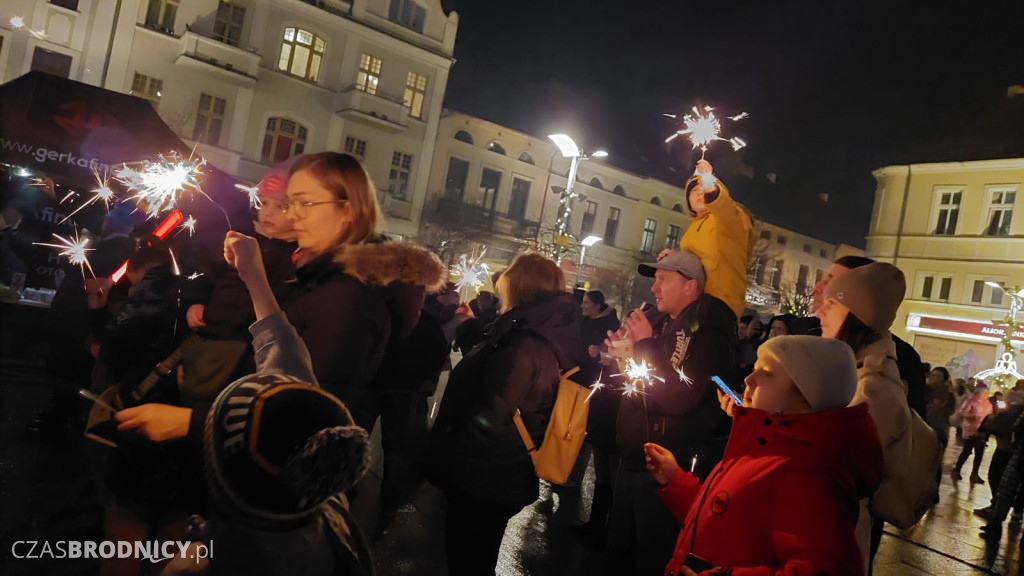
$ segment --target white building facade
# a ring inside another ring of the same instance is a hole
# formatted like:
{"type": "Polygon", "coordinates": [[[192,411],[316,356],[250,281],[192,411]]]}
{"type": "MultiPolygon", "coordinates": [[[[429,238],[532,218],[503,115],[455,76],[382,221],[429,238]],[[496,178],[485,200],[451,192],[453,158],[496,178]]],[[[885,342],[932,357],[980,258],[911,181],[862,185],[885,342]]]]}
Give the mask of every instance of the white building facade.
{"type": "MultiPolygon", "coordinates": [[[[889,166],[874,171],[878,185],[867,244],[868,256],[893,263],[904,271],[907,279],[907,293],[892,330],[912,344],[927,363],[946,366],[959,377],[966,377],[993,366],[1003,352],[999,343],[1006,330],[994,322],[1005,318],[1010,301],[1003,289],[991,286],[1024,286],[1024,222],[1016,208],[1024,183],[1024,158],[889,166]]],[[[1019,330],[1014,337],[1015,361],[1021,366],[1020,344],[1024,336],[1019,330]]]]}
{"type": "Polygon", "coordinates": [[[350,152],[361,159],[376,184],[392,233],[407,236],[417,232],[458,25],[457,13],[445,14],[437,0],[60,0],[16,0],[5,2],[4,29],[0,29],[0,81],[8,81],[34,68],[150,100],[168,125],[214,165],[247,181],[258,181],[269,167],[297,154],[329,150],[350,152]],[[12,27],[7,21],[12,16],[21,16],[24,28],[12,27]]]}

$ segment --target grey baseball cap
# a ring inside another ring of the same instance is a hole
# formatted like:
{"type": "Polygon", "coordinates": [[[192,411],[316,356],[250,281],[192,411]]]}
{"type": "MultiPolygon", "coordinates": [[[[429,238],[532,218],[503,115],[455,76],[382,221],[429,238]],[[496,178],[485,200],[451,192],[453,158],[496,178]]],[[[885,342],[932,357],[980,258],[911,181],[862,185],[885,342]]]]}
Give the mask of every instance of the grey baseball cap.
{"type": "Polygon", "coordinates": [[[696,280],[701,291],[704,290],[706,279],[705,272],[699,258],[691,252],[686,250],[677,250],[656,262],[650,263],[643,263],[638,266],[638,274],[647,277],[655,277],[655,271],[659,269],[675,271],[690,279],[696,280]]]}

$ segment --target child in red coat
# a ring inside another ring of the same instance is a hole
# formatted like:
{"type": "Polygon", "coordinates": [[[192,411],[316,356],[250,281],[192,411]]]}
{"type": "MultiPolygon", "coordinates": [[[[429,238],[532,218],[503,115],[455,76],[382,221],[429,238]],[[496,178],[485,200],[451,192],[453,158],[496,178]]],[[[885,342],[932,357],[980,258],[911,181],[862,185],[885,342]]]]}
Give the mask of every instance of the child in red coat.
{"type": "Polygon", "coordinates": [[[877,432],[865,405],[847,407],[857,387],[854,353],[841,341],[808,336],[779,336],[760,346],[754,372],[747,378],[742,407],[735,408],[733,428],[723,459],[704,483],[678,466],[672,454],[656,444],[645,445],[647,467],[662,487],[658,494],[684,525],[665,574],[684,575],[729,573],[733,576],[827,574],[861,576],[864,572],[855,534],[859,500],[873,493],[881,481],[882,451],[877,432]]]}

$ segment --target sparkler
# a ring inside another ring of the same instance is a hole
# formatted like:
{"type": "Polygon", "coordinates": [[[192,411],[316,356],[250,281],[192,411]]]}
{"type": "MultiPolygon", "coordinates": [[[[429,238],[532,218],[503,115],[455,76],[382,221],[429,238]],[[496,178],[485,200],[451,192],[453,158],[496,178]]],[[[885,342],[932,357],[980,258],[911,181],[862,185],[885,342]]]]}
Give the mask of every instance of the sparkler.
{"type": "Polygon", "coordinates": [[[125,166],[115,174],[115,178],[136,194],[130,198],[145,208],[148,217],[153,218],[175,207],[181,193],[188,189],[199,189],[198,178],[206,162],[203,158],[178,160],[177,154],[172,154],[167,157],[161,155],[158,162],[144,162],[144,169],[140,172],[125,166]]]}
{"type": "Polygon", "coordinates": [[[191,214],[181,225],[183,229],[187,229],[189,231],[190,237],[194,234],[197,221],[191,214]]]}
{"type": "Polygon", "coordinates": [[[601,381],[603,374],[603,369],[599,376],[596,382],[590,386],[590,392],[585,400],[585,403],[589,401],[592,396],[599,390],[604,388],[605,384],[601,381]]]}
{"type": "Polygon", "coordinates": [[[471,290],[475,292],[479,292],[479,288],[488,281],[490,274],[487,264],[480,262],[486,252],[486,247],[471,263],[466,254],[462,255],[458,263],[452,266],[451,273],[457,277],[456,286],[462,300],[467,300],[471,290]]]}
{"type": "MultiPolygon", "coordinates": [[[[696,107],[692,107],[693,113],[683,116],[684,128],[667,138],[665,142],[670,142],[681,135],[688,135],[695,149],[699,147],[702,151],[702,159],[711,141],[723,141],[730,142],[736,151],[746,146],[746,142],[737,137],[729,139],[721,138],[721,122],[713,113],[713,108],[705,105],[704,110],[708,115],[703,115],[696,107]]],[[[727,118],[732,121],[738,121],[747,117],[746,112],[727,118]]],[[[673,114],[665,114],[665,116],[674,119],[678,117],[673,114]]]]}
{"type": "Polygon", "coordinates": [[[98,186],[90,192],[94,195],[80,207],[64,218],[60,223],[64,222],[91,204],[97,201],[102,200],[109,211],[110,202],[114,197],[114,193],[109,186],[108,177],[105,172],[104,178],[100,178],[98,171],[92,170],[98,186]]]}
{"type": "Polygon", "coordinates": [[[247,193],[250,204],[252,208],[259,209],[262,207],[262,202],[259,196],[259,184],[252,186],[248,186],[241,184],[235,184],[236,188],[247,193]]]}
{"type": "Polygon", "coordinates": [[[196,272],[194,272],[185,278],[187,278],[187,280],[191,281],[195,280],[204,275],[204,273],[196,272]]]}
{"type": "Polygon", "coordinates": [[[91,265],[88,260],[87,252],[95,249],[88,248],[89,237],[79,238],[77,229],[74,238],[69,238],[63,237],[57,234],[53,234],[54,238],[61,244],[34,243],[37,245],[54,248],[61,250],[57,255],[67,257],[69,262],[73,265],[77,265],[81,268],[83,277],[85,276],[85,270],[88,269],[89,273],[95,278],[91,265]]]}

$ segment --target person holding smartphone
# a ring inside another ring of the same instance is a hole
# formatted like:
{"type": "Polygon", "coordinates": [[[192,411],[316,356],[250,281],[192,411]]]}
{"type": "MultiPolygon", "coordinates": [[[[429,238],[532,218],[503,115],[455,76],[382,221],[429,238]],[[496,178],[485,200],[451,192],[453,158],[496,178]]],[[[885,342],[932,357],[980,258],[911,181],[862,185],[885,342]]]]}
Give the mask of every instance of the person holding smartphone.
{"type": "Polygon", "coordinates": [[[760,347],[753,373],[747,377],[742,406],[735,408],[733,427],[723,459],[704,482],[679,466],[672,452],[656,444],[645,444],[646,468],[660,487],[657,494],[683,524],[665,574],[690,576],[723,568],[734,576],[763,573],[861,575],[864,569],[855,534],[858,515],[858,500],[874,492],[882,478],[882,447],[866,405],[847,407],[857,388],[856,363],[851,349],[840,341],[809,336],[777,336],[760,347]]]}

